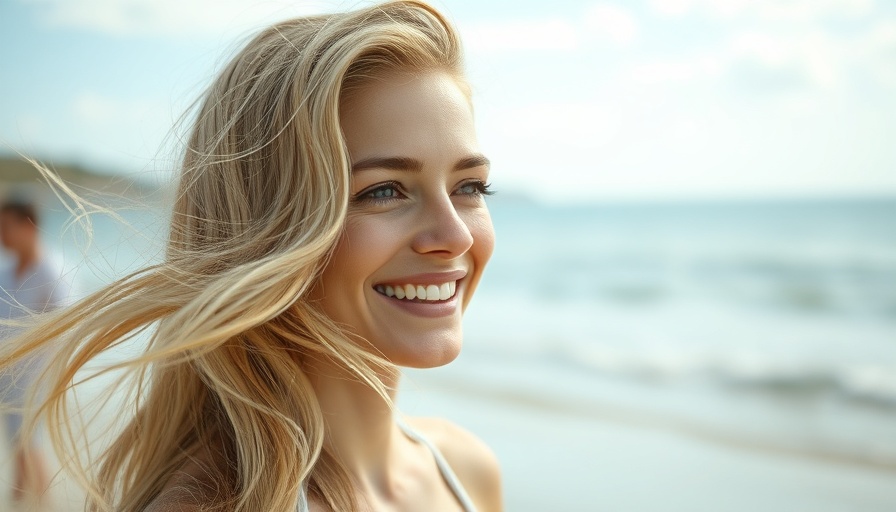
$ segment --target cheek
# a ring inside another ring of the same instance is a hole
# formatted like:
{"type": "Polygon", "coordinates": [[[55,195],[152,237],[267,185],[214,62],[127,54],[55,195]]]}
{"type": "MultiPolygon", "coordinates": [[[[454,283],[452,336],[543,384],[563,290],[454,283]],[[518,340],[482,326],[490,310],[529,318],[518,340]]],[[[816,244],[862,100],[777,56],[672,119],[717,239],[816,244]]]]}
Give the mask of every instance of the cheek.
{"type": "Polygon", "coordinates": [[[348,220],[340,240],[324,272],[323,279],[324,284],[329,290],[328,295],[337,294],[341,296],[356,295],[363,293],[366,282],[375,271],[387,262],[394,254],[400,238],[400,229],[396,223],[391,223],[386,220],[360,217],[348,220]]]}
{"type": "Polygon", "coordinates": [[[6,245],[12,244],[12,241],[16,239],[14,227],[7,225],[3,225],[5,226],[0,226],[0,240],[2,240],[3,244],[6,245]]]}
{"type": "Polygon", "coordinates": [[[495,234],[490,214],[486,208],[482,208],[481,210],[477,210],[467,223],[474,241],[472,251],[480,272],[490,258],[493,252],[495,244],[495,234]]]}
{"type": "Polygon", "coordinates": [[[463,300],[463,310],[467,307],[478,285],[485,267],[493,253],[495,242],[495,232],[487,209],[483,208],[472,213],[464,219],[473,238],[473,244],[470,250],[475,270],[474,274],[467,284],[467,292],[463,300]]]}

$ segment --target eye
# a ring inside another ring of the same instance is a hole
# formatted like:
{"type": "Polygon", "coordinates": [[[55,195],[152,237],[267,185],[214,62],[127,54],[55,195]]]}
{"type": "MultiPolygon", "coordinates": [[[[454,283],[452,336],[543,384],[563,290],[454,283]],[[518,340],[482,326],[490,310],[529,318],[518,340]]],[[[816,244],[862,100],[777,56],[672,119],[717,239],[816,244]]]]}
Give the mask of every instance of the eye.
{"type": "Polygon", "coordinates": [[[400,191],[401,187],[399,183],[395,182],[387,182],[378,184],[370,187],[358,193],[353,200],[358,201],[384,202],[404,197],[404,194],[400,191]]]}
{"type": "Polygon", "coordinates": [[[494,194],[494,191],[490,190],[491,185],[479,180],[472,180],[462,184],[457,188],[455,193],[458,195],[486,196],[494,194]]]}

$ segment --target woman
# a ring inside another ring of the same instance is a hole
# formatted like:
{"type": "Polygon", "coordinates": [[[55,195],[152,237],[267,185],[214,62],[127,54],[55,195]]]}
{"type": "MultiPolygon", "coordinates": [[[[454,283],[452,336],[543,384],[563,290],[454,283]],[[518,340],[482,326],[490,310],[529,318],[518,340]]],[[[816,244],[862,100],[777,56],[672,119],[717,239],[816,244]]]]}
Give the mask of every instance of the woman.
{"type": "Polygon", "coordinates": [[[222,72],[205,96],[189,139],[164,262],[115,283],[40,323],[0,365],[61,340],[42,409],[61,448],[72,453],[78,441],[64,428],[69,417],[66,398],[76,372],[102,352],[151,327],[146,350],[123,365],[136,375],[134,417],[97,461],[100,467],[89,488],[91,509],[170,511],[195,510],[279,511],[420,510],[501,510],[498,467],[489,450],[470,433],[441,420],[403,419],[392,410],[400,366],[431,367],[451,362],[461,346],[461,318],[493,248],[493,232],[483,196],[487,194],[488,161],[478,150],[457,34],[441,15],[423,3],[406,0],[350,13],[298,19],[274,25],[253,39],[222,72]]]}

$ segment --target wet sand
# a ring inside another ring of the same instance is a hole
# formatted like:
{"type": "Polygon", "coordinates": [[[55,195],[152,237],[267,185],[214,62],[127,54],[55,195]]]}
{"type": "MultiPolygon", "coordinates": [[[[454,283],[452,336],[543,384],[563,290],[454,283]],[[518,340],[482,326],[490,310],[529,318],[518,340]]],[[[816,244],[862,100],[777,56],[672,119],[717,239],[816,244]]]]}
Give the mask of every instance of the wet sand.
{"type": "Polygon", "coordinates": [[[540,404],[518,400],[497,401],[486,393],[471,393],[462,385],[454,386],[443,381],[429,381],[417,376],[399,401],[404,413],[445,416],[481,436],[493,449],[502,463],[506,510],[517,512],[559,511],[690,512],[796,512],[891,512],[896,509],[896,468],[806,456],[796,452],[768,450],[730,443],[715,437],[700,437],[662,423],[636,422],[626,415],[594,417],[544,407],[540,404]]]}
{"type": "MultiPolygon", "coordinates": [[[[632,421],[623,415],[595,417],[548,408],[539,403],[497,398],[493,393],[473,393],[460,384],[415,377],[406,383],[398,402],[405,414],[445,416],[479,435],[491,446],[502,462],[506,510],[510,512],[577,512],[605,511],[770,512],[891,512],[896,509],[896,469],[809,457],[796,453],[751,448],[672,429],[667,425],[632,421]]],[[[5,486],[0,492],[0,511],[80,511],[83,494],[73,482],[61,476],[55,479],[47,505],[42,508],[31,505],[9,505],[10,455],[5,447],[0,448],[0,473],[5,486]]]]}

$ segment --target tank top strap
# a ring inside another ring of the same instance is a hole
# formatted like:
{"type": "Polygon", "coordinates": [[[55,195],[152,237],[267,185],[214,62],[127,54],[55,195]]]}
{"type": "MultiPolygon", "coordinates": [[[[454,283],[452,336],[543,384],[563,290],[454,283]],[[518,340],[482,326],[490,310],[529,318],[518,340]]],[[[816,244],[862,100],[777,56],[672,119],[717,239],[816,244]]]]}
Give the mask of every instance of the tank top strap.
{"type": "Polygon", "coordinates": [[[304,481],[300,487],[300,492],[298,501],[297,506],[297,512],[310,512],[308,503],[306,486],[304,481]]]}
{"type": "Polygon", "coordinates": [[[463,508],[464,512],[476,512],[476,508],[468,494],[458,478],[441,452],[430,440],[407,424],[400,416],[396,416],[396,421],[398,425],[408,437],[428,448],[432,454],[443,478],[456,497],[463,508]]]}
{"type": "MultiPolygon", "coordinates": [[[[411,439],[425,446],[432,454],[439,470],[443,478],[456,497],[465,512],[476,512],[476,508],[471,499],[458,478],[439,449],[427,438],[407,424],[400,416],[396,415],[396,423],[405,434],[411,439]]],[[[306,488],[304,484],[301,487],[297,507],[297,512],[309,512],[306,488]]]]}

